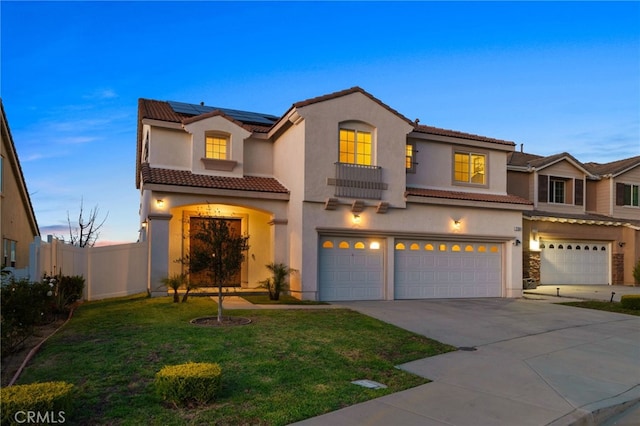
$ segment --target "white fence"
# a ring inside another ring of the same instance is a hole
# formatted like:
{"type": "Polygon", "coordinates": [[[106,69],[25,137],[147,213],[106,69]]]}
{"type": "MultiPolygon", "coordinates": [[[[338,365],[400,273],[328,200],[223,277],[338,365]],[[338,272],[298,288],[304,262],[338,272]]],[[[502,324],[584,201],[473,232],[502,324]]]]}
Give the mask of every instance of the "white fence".
{"type": "Polygon", "coordinates": [[[82,248],[70,245],[50,237],[46,243],[38,237],[30,246],[30,267],[29,274],[32,281],[38,281],[44,274],[53,275],[59,273],[70,276],[80,275],[85,278],[84,300],[96,300],[129,295],[147,291],[148,263],[148,251],[146,242],[97,247],[88,247],[82,248]]]}

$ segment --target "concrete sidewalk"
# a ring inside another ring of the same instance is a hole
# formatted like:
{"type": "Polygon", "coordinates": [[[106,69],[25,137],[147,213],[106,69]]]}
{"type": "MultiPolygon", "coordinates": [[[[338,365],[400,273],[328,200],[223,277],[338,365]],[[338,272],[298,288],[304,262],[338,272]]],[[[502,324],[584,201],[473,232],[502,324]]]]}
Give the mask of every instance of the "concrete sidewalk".
{"type": "Polygon", "coordinates": [[[566,300],[561,299],[570,298],[585,300],[589,300],[612,301],[619,302],[622,295],[629,294],[640,294],[640,286],[606,285],[541,285],[534,289],[528,289],[524,290],[524,298],[529,295],[550,296],[554,298],[556,303],[560,303],[566,300]],[[560,299],[555,299],[559,296],[560,299]]]}
{"type": "MultiPolygon", "coordinates": [[[[468,425],[479,426],[506,425],[600,425],[640,400],[640,317],[544,303],[555,298],[544,295],[538,300],[516,299],[462,299],[362,302],[351,302],[338,304],[406,329],[464,349],[454,352],[419,360],[398,367],[430,379],[431,383],[379,398],[297,423],[301,425],[468,425]]],[[[637,405],[620,419],[627,422],[638,413],[637,405]]]]}

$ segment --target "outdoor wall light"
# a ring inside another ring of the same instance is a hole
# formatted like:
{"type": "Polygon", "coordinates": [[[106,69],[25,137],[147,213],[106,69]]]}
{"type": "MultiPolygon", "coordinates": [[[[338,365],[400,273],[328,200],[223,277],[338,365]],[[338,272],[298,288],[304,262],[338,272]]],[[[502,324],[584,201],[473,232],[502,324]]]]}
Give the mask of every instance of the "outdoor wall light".
{"type": "Polygon", "coordinates": [[[522,243],[521,242],[519,239],[515,239],[514,243],[512,243],[516,246],[518,246],[522,243]]]}
{"type": "Polygon", "coordinates": [[[460,229],[461,224],[461,220],[457,219],[454,219],[453,223],[453,227],[456,229],[460,229]]]}
{"type": "Polygon", "coordinates": [[[144,221],[143,221],[141,225],[143,229],[146,229],[148,224],[146,220],[144,221]]]}
{"type": "Polygon", "coordinates": [[[164,207],[164,200],[162,199],[157,199],[156,202],[157,207],[161,208],[164,207]]]}
{"type": "Polygon", "coordinates": [[[358,224],[361,222],[361,216],[358,214],[353,214],[353,215],[352,219],[353,223],[358,224]]]}

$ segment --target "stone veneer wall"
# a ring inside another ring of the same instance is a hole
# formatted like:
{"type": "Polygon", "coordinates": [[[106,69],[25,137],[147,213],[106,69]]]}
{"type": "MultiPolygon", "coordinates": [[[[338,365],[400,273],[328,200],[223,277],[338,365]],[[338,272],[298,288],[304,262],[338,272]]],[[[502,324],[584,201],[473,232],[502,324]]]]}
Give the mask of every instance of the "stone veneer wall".
{"type": "Polygon", "coordinates": [[[614,285],[619,284],[624,284],[624,253],[615,253],[612,257],[612,270],[613,268],[612,275],[613,275],[612,280],[614,285]]]}
{"type": "Polygon", "coordinates": [[[540,281],[540,265],[541,261],[540,252],[524,251],[523,254],[523,278],[533,278],[538,284],[540,281]]]}

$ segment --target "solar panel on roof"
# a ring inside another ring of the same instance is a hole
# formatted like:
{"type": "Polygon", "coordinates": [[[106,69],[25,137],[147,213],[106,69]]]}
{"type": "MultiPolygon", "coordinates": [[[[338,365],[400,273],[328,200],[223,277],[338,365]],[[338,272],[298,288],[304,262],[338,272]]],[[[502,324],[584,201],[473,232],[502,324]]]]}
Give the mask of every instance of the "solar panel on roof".
{"type": "Polygon", "coordinates": [[[192,115],[201,115],[215,110],[219,110],[228,116],[243,123],[247,123],[267,125],[271,125],[277,121],[278,117],[272,115],[224,108],[219,108],[173,101],[168,101],[168,103],[173,110],[177,113],[192,115]]]}

